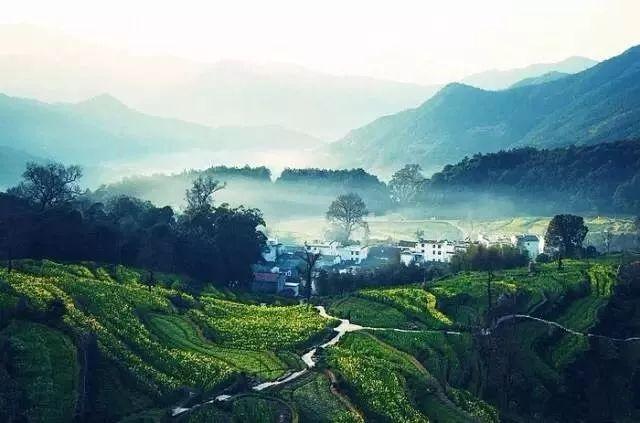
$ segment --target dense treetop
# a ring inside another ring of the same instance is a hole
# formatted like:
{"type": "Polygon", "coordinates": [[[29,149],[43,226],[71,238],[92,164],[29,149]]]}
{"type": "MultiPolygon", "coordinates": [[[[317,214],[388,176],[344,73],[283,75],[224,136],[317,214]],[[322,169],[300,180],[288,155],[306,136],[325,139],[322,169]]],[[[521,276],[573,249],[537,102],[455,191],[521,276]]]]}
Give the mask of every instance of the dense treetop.
{"type": "Polygon", "coordinates": [[[537,150],[531,147],[487,154],[479,154],[465,158],[457,164],[445,166],[442,171],[434,174],[427,184],[426,192],[446,189],[452,191],[486,192],[510,196],[520,199],[526,204],[539,210],[541,204],[547,204],[558,210],[617,212],[633,213],[640,210],[639,198],[640,188],[640,141],[622,141],[591,146],[537,150]]]}

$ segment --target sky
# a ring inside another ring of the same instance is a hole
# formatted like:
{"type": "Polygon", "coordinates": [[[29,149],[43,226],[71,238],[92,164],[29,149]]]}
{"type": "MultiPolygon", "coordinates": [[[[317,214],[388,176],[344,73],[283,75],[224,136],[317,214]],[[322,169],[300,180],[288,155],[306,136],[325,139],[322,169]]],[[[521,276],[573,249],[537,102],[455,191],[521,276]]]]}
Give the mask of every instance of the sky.
{"type": "Polygon", "coordinates": [[[360,75],[424,84],[449,82],[486,69],[509,69],[535,63],[558,61],[570,56],[579,55],[599,60],[615,55],[640,42],[640,0],[470,0],[422,1],[332,0],[207,1],[117,0],[104,1],[86,0],[3,0],[0,23],[27,23],[64,31],[69,34],[141,55],[170,55],[202,62],[237,60],[262,63],[277,62],[297,64],[314,70],[335,74],[360,75]]]}

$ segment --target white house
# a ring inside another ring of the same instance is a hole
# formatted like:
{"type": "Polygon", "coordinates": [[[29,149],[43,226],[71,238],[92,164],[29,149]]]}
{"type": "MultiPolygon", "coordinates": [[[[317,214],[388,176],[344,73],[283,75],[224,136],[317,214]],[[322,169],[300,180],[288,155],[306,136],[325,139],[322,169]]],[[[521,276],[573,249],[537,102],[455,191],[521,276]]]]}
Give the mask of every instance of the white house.
{"type": "Polygon", "coordinates": [[[359,264],[368,257],[368,247],[361,246],[359,244],[344,246],[338,241],[333,241],[329,242],[316,242],[305,245],[306,250],[312,253],[321,255],[321,260],[325,262],[330,259],[335,264],[339,264],[346,261],[351,261],[359,264]]]}
{"type": "Polygon", "coordinates": [[[421,253],[425,262],[443,262],[447,263],[451,261],[451,259],[457,252],[455,243],[450,241],[444,240],[439,241],[431,240],[422,240],[416,245],[417,252],[421,253]]]}
{"type": "Polygon", "coordinates": [[[415,252],[415,249],[403,249],[400,253],[400,262],[408,266],[414,263],[418,264],[424,261],[424,257],[421,253],[415,252]]]}
{"type": "Polygon", "coordinates": [[[367,259],[368,253],[368,247],[364,247],[356,244],[338,248],[338,253],[342,261],[352,261],[358,264],[367,259]]]}
{"type": "Polygon", "coordinates": [[[339,241],[323,242],[316,241],[309,244],[305,244],[306,250],[314,254],[320,254],[323,256],[338,256],[340,255],[338,250],[343,246],[339,241]]]}
{"type": "Polygon", "coordinates": [[[538,235],[526,234],[520,235],[515,235],[511,237],[511,241],[514,246],[524,252],[526,251],[530,259],[535,260],[539,254],[541,254],[544,250],[544,239],[538,235]]]}
{"type": "Polygon", "coordinates": [[[278,238],[269,238],[267,242],[262,254],[263,258],[266,262],[276,262],[282,251],[282,244],[278,242],[278,238]]]}
{"type": "Polygon", "coordinates": [[[422,240],[418,242],[401,241],[398,245],[401,247],[400,258],[401,262],[407,265],[412,263],[433,262],[449,263],[454,255],[460,252],[466,251],[470,243],[466,242],[456,242],[445,240],[422,240]]]}

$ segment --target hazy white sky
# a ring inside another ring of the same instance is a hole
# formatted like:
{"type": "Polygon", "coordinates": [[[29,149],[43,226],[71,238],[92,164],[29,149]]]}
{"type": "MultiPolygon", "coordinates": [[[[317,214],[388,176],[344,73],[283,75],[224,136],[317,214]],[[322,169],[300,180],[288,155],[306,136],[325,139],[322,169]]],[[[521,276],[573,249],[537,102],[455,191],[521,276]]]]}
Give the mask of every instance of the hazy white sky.
{"type": "Polygon", "coordinates": [[[439,1],[419,0],[325,0],[315,1],[293,0],[168,1],[156,0],[1,0],[0,23],[31,23],[64,30],[68,33],[126,49],[137,54],[167,54],[203,61],[230,59],[258,62],[288,62],[331,73],[354,74],[425,83],[452,81],[470,73],[493,68],[513,68],[537,62],[556,61],[572,55],[581,55],[601,59],[614,55],[635,44],[640,44],[640,0],[443,0],[439,1]]]}

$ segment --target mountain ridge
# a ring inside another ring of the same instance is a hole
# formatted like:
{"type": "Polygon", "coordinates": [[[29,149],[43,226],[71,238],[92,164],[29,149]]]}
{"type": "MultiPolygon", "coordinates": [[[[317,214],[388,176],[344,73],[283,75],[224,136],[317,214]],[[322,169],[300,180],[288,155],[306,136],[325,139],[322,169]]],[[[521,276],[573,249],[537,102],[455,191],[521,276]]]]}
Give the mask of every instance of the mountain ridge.
{"type": "Polygon", "coordinates": [[[637,137],[640,133],[640,47],[635,46],[616,56],[582,72],[542,84],[497,91],[485,90],[460,83],[449,84],[417,108],[381,118],[351,132],[344,138],[332,144],[324,152],[324,160],[339,166],[364,166],[379,173],[388,174],[407,163],[419,163],[430,173],[449,163],[456,162],[467,155],[529,145],[541,148],[578,144],[586,144],[637,137]]]}

